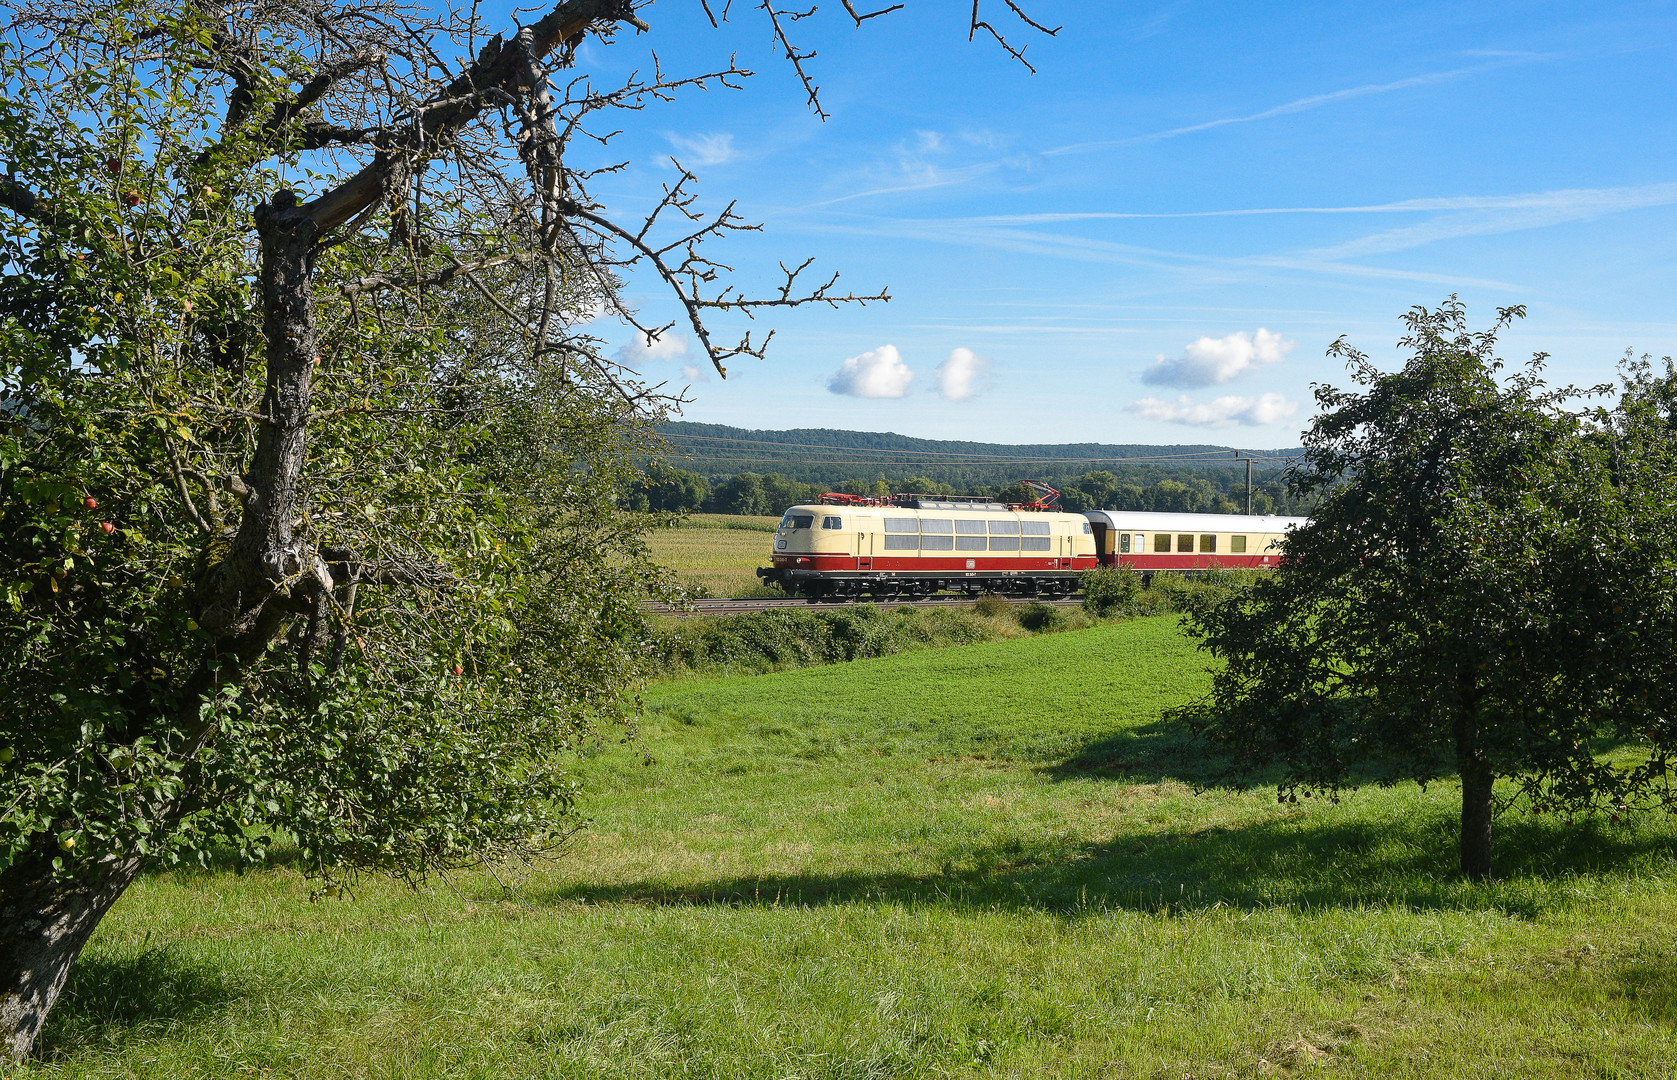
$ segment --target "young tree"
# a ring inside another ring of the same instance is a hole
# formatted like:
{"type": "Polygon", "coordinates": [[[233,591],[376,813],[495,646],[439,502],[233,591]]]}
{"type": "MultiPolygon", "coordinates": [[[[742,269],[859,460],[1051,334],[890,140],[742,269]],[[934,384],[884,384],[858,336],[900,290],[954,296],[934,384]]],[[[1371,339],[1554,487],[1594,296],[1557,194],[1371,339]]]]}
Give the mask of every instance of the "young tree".
{"type": "MultiPolygon", "coordinates": [[[[712,363],[761,354],[764,342],[713,343],[710,315],[873,298],[837,294],[832,279],[800,292],[800,266],[766,298],[742,296],[702,245],[746,225],[731,209],[700,215],[684,169],[642,220],[616,221],[588,194],[591,174],[568,161],[574,140],[607,140],[612,118],[689,87],[734,85],[748,73],[730,64],[680,79],[658,72],[613,88],[561,77],[585,36],[649,30],[628,0],[564,0],[532,22],[491,36],[470,7],[195,0],[8,0],[0,61],[0,223],[0,516],[0,1038],[7,1058],[26,1056],[88,935],[142,868],[227,847],[253,858],[276,828],[295,837],[327,892],[362,868],[415,876],[485,857],[538,852],[566,833],[569,790],[555,754],[612,714],[635,670],[631,643],[646,576],[635,522],[612,508],[667,399],[603,357],[580,324],[603,308],[656,337],[618,298],[617,275],[644,266],[671,290],[712,363]]],[[[819,110],[785,11],[764,3],[762,15],[819,110]]]]}
{"type": "Polygon", "coordinates": [[[1309,524],[1289,534],[1281,567],[1249,591],[1195,614],[1190,625],[1221,663],[1198,729],[1248,770],[1279,761],[1287,770],[1279,794],[1334,792],[1355,774],[1385,782],[1459,775],[1462,785],[1461,872],[1477,880],[1491,873],[1495,780],[1511,776],[1537,810],[1625,809],[1640,799],[1670,800],[1671,716],[1677,700],[1671,653],[1677,562],[1667,542],[1677,515],[1665,494],[1673,452],[1671,382],[1639,369],[1618,409],[1585,417],[1567,408],[1578,392],[1544,387],[1541,355],[1510,376],[1494,354],[1496,333],[1523,311],[1504,308],[1492,330],[1470,333],[1462,307],[1454,299],[1437,310],[1412,309],[1401,344],[1411,355],[1400,372],[1384,373],[1342,340],[1330,351],[1348,359],[1360,392],[1317,387],[1319,407],[1291,480],[1296,493],[1323,496],[1309,524]],[[1604,738],[1642,749],[1629,761],[1600,759],[1604,738]]]}

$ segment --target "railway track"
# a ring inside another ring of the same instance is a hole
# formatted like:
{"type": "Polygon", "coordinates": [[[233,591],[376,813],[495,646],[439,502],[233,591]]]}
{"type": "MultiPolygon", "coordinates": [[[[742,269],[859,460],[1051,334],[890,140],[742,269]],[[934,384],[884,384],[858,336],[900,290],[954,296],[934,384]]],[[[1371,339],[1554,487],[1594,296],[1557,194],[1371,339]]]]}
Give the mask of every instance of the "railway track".
{"type": "MultiPolygon", "coordinates": [[[[948,596],[908,600],[827,599],[785,598],[707,599],[691,601],[688,607],[649,602],[644,606],[649,613],[677,617],[691,617],[709,615],[739,614],[781,609],[820,610],[869,603],[882,608],[908,607],[956,609],[970,607],[975,603],[974,597],[948,596]]],[[[1027,597],[1001,597],[1012,604],[1041,603],[1057,607],[1076,607],[1082,604],[1082,594],[1073,594],[1067,598],[1039,599],[1027,597]]]]}

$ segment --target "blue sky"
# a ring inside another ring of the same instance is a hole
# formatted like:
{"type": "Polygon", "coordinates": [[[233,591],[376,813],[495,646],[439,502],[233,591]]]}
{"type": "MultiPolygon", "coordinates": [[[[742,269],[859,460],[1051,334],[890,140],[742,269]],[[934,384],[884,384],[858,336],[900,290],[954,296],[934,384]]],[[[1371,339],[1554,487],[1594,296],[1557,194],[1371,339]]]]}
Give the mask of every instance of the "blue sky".
{"type": "MultiPolygon", "coordinates": [[[[658,56],[669,73],[693,73],[736,56],[757,73],[741,90],[698,92],[627,117],[605,157],[633,162],[595,191],[620,216],[644,210],[673,173],[663,160],[673,154],[700,176],[701,206],[733,201],[766,229],[717,248],[747,287],[774,284],[776,261],[808,258],[860,292],[890,286],[892,303],[771,313],[758,322],[777,331],[767,360],[737,359],[727,380],[694,381],[686,419],[764,428],[823,426],[1002,441],[1219,442],[1258,447],[1293,446],[1312,409],[1312,381],[1345,382],[1343,365],[1323,352],[1342,333],[1379,360],[1395,362],[1400,312],[1458,293],[1481,324],[1497,305],[1526,303],[1530,316],[1503,340],[1505,357],[1549,351],[1554,382],[1608,380],[1622,351],[1677,353],[1672,273],[1677,269],[1677,7],[1609,4],[1137,4],[1028,0],[1026,11],[1063,31],[1055,39],[1008,27],[1039,72],[1033,76],[989,42],[967,43],[963,2],[922,0],[856,30],[834,0],[794,28],[831,119],[812,117],[789,65],[775,56],[761,12],[736,2],[731,23],[715,31],[692,0],[668,0],[640,9],[653,32],[582,47],[578,70],[607,83],[658,56]]],[[[681,382],[702,364],[684,335],[643,354],[624,327],[601,323],[599,333],[655,377],[681,382]]],[[[631,279],[629,296],[653,319],[676,314],[652,280],[631,279]]],[[[984,0],[987,17],[1006,28],[1001,0],[984,0]]]]}

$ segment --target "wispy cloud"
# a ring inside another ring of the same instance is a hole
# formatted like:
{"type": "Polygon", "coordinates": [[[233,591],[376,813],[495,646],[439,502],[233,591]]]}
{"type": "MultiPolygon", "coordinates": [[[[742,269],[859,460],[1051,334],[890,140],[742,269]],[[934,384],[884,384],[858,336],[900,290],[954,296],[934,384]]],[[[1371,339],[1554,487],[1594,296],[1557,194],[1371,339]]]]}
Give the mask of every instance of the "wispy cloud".
{"type": "Polygon", "coordinates": [[[1630,211],[1677,204],[1677,182],[1631,187],[1592,189],[1566,189],[1498,199],[1416,200],[1440,204],[1419,209],[1445,211],[1433,220],[1381,232],[1312,252],[1317,257],[1335,259],[1399,251],[1457,237],[1515,232],[1630,211]]]}
{"type": "Polygon", "coordinates": [[[932,219],[876,218],[852,223],[803,222],[799,227],[807,232],[886,237],[896,240],[915,239],[1060,259],[1127,265],[1160,272],[1175,271],[1218,276],[1220,280],[1247,279],[1266,271],[1283,270],[1317,277],[1403,281],[1460,288],[1518,291],[1516,284],[1462,275],[1366,266],[1338,261],[1311,253],[1292,255],[1224,256],[1171,251],[1048,231],[1006,228],[975,219],[932,219]]]}
{"type": "Polygon", "coordinates": [[[1421,74],[1385,83],[1367,84],[1303,97],[1260,111],[1116,139],[1083,142],[1041,151],[1043,156],[1052,157],[1135,144],[1160,141],[1228,126],[1250,123],[1311,110],[1344,101],[1436,84],[1520,62],[1528,62],[1540,58],[1536,53],[1500,59],[1495,62],[1438,72],[1421,74]]]}
{"type": "Polygon", "coordinates": [[[814,210],[881,195],[927,190],[958,185],[998,171],[1005,163],[997,161],[952,168],[945,168],[926,164],[904,169],[902,181],[868,188],[803,206],[801,210],[814,210]]]}
{"type": "Polygon", "coordinates": [[[1153,396],[1134,402],[1128,410],[1143,418],[1195,427],[1220,428],[1239,426],[1257,427],[1274,425],[1294,415],[1299,405],[1276,393],[1266,393],[1256,397],[1224,396],[1207,403],[1195,403],[1185,395],[1172,402],[1153,396]]]}
{"type": "Polygon", "coordinates": [[[677,152],[687,159],[684,163],[702,167],[718,165],[734,160],[737,156],[732,132],[713,133],[686,135],[667,132],[666,137],[677,152]]]}
{"type": "Polygon", "coordinates": [[[1074,211],[1027,214],[978,216],[947,220],[978,224],[1013,225],[1053,224],[1097,220],[1129,220],[1180,219],[1282,215],[1337,215],[1402,214],[1461,211],[1543,210],[1568,212],[1582,210],[1592,213],[1614,212],[1677,202],[1677,181],[1639,186],[1585,189],[1562,189],[1506,195],[1428,197],[1382,203],[1329,206],[1260,207],[1190,211],[1074,211]]]}
{"type": "Polygon", "coordinates": [[[911,324],[910,329],[983,334],[1141,334],[1141,329],[1126,327],[1059,325],[1040,323],[1004,324],[966,324],[935,323],[931,324],[911,324]]]}

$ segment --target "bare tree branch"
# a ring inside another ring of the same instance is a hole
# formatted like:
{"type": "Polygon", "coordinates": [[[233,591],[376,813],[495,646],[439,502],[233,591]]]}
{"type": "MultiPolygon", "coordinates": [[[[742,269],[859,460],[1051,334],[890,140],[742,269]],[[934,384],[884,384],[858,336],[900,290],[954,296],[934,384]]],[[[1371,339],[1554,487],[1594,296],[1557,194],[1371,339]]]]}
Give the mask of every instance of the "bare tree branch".
{"type": "Polygon", "coordinates": [[[859,13],[853,4],[851,0],[842,0],[844,8],[854,21],[856,26],[860,27],[865,20],[885,15],[904,8],[904,3],[896,3],[889,7],[866,13],[859,13]]]}

